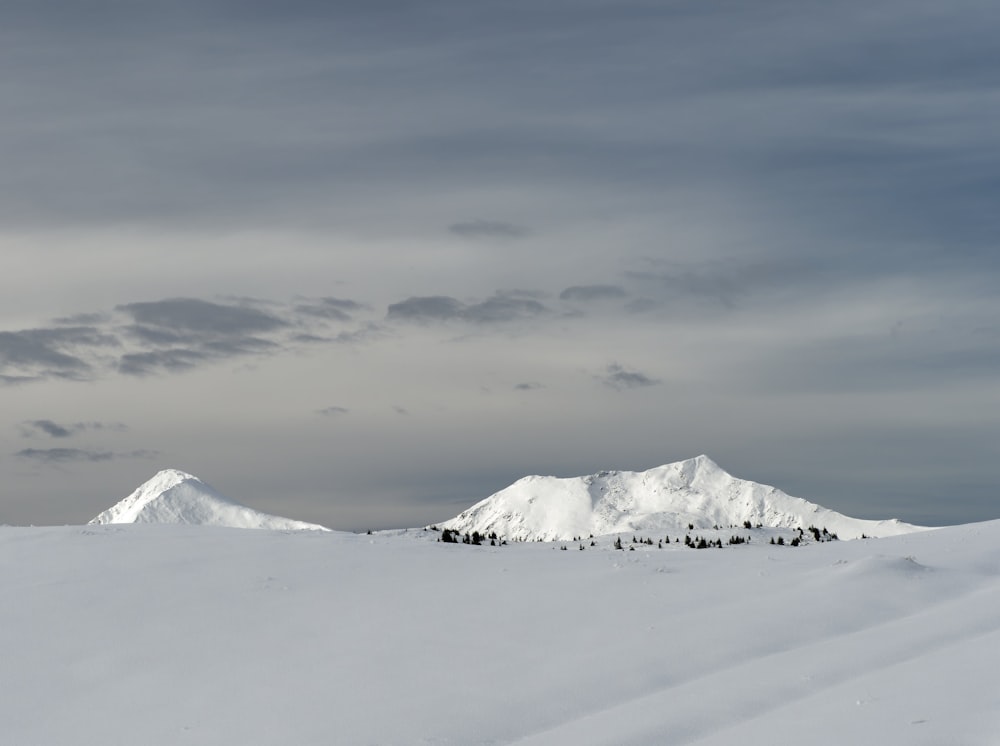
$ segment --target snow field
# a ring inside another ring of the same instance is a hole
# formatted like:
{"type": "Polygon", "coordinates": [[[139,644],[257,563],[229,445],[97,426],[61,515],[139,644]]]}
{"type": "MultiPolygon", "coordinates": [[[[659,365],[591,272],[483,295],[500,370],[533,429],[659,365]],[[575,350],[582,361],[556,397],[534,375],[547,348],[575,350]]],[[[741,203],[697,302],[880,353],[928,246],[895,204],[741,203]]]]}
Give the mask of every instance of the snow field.
{"type": "Polygon", "coordinates": [[[497,548],[435,543],[435,532],[391,532],[369,536],[330,532],[281,532],[156,525],[0,529],[0,560],[5,568],[0,616],[5,744],[471,744],[494,743],[600,744],[773,743],[790,734],[808,734],[810,743],[995,743],[1000,709],[1000,521],[872,540],[777,548],[761,542],[727,548],[613,551],[607,538],[581,552],[573,544],[519,543],[497,548]]]}

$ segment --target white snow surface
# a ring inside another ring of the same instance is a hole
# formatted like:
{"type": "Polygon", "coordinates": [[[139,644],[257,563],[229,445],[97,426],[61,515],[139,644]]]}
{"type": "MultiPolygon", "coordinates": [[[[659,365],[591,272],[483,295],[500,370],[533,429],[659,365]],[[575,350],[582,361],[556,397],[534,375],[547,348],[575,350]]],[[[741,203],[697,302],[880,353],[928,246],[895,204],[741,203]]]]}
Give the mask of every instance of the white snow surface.
{"type": "Polygon", "coordinates": [[[771,546],[768,537],[792,535],[788,528],[746,531],[750,544],[705,550],[641,545],[615,552],[608,536],[585,544],[516,543],[495,547],[437,543],[438,531],[384,532],[369,536],[317,531],[245,531],[193,525],[101,525],[47,528],[0,527],[0,659],[2,743],[29,746],[204,746],[348,744],[748,745],[801,741],[820,746],[849,744],[996,745],[1000,724],[1000,531],[1000,520],[870,540],[771,546]]]}
{"type": "Polygon", "coordinates": [[[322,526],[267,514],[234,502],[194,476],[175,469],[167,469],[159,472],[124,499],[91,520],[90,524],[158,523],[205,525],[241,528],[283,530],[329,530],[322,526]]]}
{"type": "Polygon", "coordinates": [[[507,539],[548,541],[631,532],[654,535],[685,533],[689,524],[697,528],[741,526],[748,520],[753,526],[826,529],[843,539],[891,536],[925,529],[895,520],[873,521],[852,518],[787,494],[774,487],[732,477],[704,454],[695,458],[660,466],[643,472],[607,471],[580,477],[528,476],[474,505],[441,526],[463,533],[477,531],[485,536],[494,533],[507,539]]]}

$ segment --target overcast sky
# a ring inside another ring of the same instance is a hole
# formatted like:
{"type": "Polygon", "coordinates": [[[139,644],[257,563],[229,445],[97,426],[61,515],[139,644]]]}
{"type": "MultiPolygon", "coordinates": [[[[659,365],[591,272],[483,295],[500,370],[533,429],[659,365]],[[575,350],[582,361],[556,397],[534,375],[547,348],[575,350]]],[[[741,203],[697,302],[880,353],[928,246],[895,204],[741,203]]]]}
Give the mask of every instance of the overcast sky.
{"type": "Polygon", "coordinates": [[[266,511],[345,529],[408,526],[443,520],[526,474],[580,475],[604,469],[645,469],[705,452],[728,471],[855,516],[936,524],[1000,518],[1000,6],[993,0],[880,0],[744,2],[581,0],[379,2],[4,2],[0,22],[0,524],[84,523],[166,466],[192,472],[234,499],[266,511]]]}

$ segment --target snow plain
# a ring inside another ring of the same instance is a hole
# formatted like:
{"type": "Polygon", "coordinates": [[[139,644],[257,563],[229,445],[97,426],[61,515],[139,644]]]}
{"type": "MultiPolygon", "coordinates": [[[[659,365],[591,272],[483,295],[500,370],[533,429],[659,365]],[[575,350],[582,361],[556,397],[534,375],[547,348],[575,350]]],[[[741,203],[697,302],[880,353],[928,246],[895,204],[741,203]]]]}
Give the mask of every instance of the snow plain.
{"type": "Polygon", "coordinates": [[[386,532],[368,536],[340,532],[247,530],[187,525],[98,525],[45,528],[0,527],[2,743],[32,746],[75,744],[733,744],[997,744],[1000,722],[1000,520],[877,539],[777,547],[766,542],[786,529],[760,529],[747,545],[697,551],[675,544],[614,551],[609,536],[586,544],[518,543],[497,547],[439,543],[435,531],[386,532]]]}

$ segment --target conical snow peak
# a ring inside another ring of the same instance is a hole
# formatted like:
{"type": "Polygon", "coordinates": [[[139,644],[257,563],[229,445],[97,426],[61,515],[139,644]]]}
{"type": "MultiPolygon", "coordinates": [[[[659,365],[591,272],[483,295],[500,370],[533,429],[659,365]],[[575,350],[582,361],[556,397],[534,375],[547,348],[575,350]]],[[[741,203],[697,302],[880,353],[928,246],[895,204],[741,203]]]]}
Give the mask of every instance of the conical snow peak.
{"type": "Polygon", "coordinates": [[[267,514],[234,502],[194,476],[178,469],[166,469],[159,472],[128,496],[90,521],[93,524],[148,523],[165,523],[222,526],[238,528],[289,529],[327,529],[318,525],[267,514]]]}

